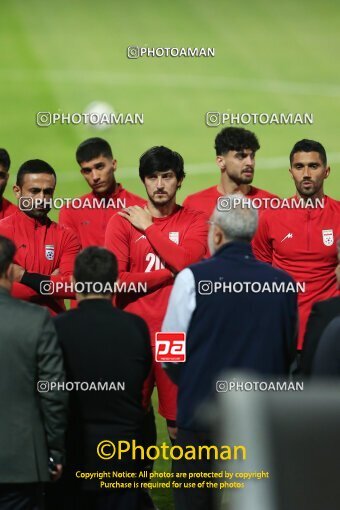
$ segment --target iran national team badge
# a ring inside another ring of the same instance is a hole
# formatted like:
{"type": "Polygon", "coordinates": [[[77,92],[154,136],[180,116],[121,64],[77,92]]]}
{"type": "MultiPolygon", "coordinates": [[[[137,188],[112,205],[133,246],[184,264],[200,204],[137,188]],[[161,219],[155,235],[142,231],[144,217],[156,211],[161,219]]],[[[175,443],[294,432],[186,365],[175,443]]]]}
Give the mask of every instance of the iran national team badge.
{"type": "Polygon", "coordinates": [[[334,242],[334,237],[332,228],[327,230],[322,230],[323,240],[324,245],[327,246],[332,246],[334,242]]]}
{"type": "Polygon", "coordinates": [[[54,258],[54,245],[45,245],[45,255],[47,260],[53,260],[54,258]]]}
{"type": "Polygon", "coordinates": [[[177,244],[179,244],[179,232],[169,232],[169,239],[173,242],[177,244]]]}

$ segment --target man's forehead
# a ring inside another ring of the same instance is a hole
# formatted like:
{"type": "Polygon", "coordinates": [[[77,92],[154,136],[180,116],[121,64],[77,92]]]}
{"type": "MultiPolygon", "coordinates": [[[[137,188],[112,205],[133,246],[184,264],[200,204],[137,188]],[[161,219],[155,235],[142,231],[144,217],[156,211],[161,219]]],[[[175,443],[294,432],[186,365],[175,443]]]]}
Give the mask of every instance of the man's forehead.
{"type": "Polygon", "coordinates": [[[176,173],[171,169],[167,169],[169,170],[161,170],[152,172],[150,175],[161,175],[166,174],[171,172],[172,173],[176,173]]]}
{"type": "Polygon", "coordinates": [[[253,149],[249,148],[240,148],[238,149],[232,149],[229,151],[227,152],[234,154],[238,153],[251,154],[255,154],[255,151],[253,149]]]}
{"type": "Polygon", "coordinates": [[[82,168],[90,168],[94,167],[100,163],[105,162],[112,158],[108,158],[102,155],[101,155],[88,161],[84,161],[80,162],[81,169],[82,168]]]}
{"type": "Polygon", "coordinates": [[[47,183],[50,184],[55,184],[55,177],[53,174],[43,173],[28,173],[30,174],[25,174],[24,173],[22,183],[23,181],[23,185],[43,185],[47,183]]]}
{"type": "Polygon", "coordinates": [[[321,155],[317,152],[316,151],[306,152],[300,151],[293,154],[292,164],[295,164],[299,162],[302,163],[308,163],[315,162],[322,163],[321,155]]]}

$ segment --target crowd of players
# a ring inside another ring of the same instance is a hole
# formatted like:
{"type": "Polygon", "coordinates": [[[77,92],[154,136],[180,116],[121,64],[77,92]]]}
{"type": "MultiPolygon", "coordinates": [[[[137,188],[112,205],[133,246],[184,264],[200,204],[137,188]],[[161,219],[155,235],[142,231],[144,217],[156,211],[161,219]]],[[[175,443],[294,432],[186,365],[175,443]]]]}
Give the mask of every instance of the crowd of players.
{"type": "Polygon", "coordinates": [[[305,291],[298,295],[299,318],[297,352],[303,350],[307,321],[312,308],[316,303],[339,295],[335,272],[337,265],[337,241],[340,237],[340,202],[324,194],[324,182],[330,172],[324,147],[314,140],[302,140],[296,143],[290,154],[290,173],[296,188],[295,196],[282,207],[271,208],[267,199],[278,198],[274,194],[253,186],[256,154],[260,147],[257,137],[250,131],[239,128],[225,128],[215,138],[216,162],[220,170],[220,180],[215,186],[186,197],[182,207],[176,203],[176,194],[185,177],[183,157],[177,153],[163,146],[151,148],[140,157],[139,175],[145,187],[146,197],[142,198],[126,190],[116,179],[117,162],[107,141],[100,138],[91,138],[80,144],[76,152],[76,160],[91,192],[79,198],[84,207],[67,204],[61,209],[58,223],[49,219],[49,200],[53,198],[57,182],[56,172],[46,161],[30,160],[22,164],[17,174],[14,194],[22,205],[24,198],[33,199],[31,209],[18,208],[3,197],[9,175],[10,159],[6,150],[0,149],[0,235],[13,241],[16,249],[12,271],[12,296],[46,307],[53,316],[65,311],[64,299],[71,298],[71,307],[77,306],[70,288],[75,260],[80,251],[91,246],[104,246],[117,257],[120,283],[147,283],[147,292],[128,292],[115,295],[115,306],[144,318],[148,326],[153,354],[153,369],[149,375],[145,391],[145,402],[149,402],[155,384],[158,392],[160,414],[166,419],[170,440],[176,440],[176,416],[177,386],[173,383],[160,363],[155,362],[155,333],[161,330],[176,275],[185,268],[211,255],[208,240],[208,224],[220,197],[240,193],[247,198],[264,200],[259,212],[259,226],[252,242],[252,248],[256,258],[285,271],[297,282],[305,282],[305,291]],[[42,281],[55,284],[53,293],[42,293],[42,281]],[[294,197],[311,201],[307,207],[294,207],[294,197]],[[36,206],[35,199],[46,199],[46,204],[42,201],[36,206]],[[323,200],[323,208],[317,205],[316,199],[323,200]]]}

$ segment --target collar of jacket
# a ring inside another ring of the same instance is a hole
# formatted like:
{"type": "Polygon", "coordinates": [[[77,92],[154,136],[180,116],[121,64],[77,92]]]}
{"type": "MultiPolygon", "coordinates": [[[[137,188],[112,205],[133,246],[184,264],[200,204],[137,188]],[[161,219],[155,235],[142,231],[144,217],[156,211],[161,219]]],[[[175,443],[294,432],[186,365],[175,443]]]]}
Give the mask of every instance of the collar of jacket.
{"type": "Polygon", "coordinates": [[[218,249],[212,257],[219,257],[226,258],[232,256],[247,258],[254,258],[250,242],[244,241],[234,241],[232,242],[228,242],[218,249]]]}
{"type": "Polygon", "coordinates": [[[80,308],[87,307],[100,307],[106,308],[104,307],[110,308],[108,307],[113,308],[112,301],[107,299],[101,298],[93,298],[89,299],[85,299],[81,301],[78,303],[78,307],[82,307],[80,308]]]}

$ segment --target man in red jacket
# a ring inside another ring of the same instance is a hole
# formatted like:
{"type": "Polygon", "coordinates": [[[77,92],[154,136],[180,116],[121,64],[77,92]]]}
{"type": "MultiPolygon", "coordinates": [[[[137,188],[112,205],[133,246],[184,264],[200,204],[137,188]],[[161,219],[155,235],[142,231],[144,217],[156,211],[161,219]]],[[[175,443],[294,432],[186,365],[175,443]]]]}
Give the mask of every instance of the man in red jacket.
{"type": "Polygon", "coordinates": [[[221,172],[220,180],[219,184],[188,196],[183,202],[183,206],[192,209],[203,212],[209,220],[217,204],[219,198],[227,194],[240,193],[244,194],[247,199],[255,200],[255,207],[261,211],[266,208],[270,207],[269,200],[273,198],[277,199],[276,195],[255,187],[251,185],[254,177],[255,165],[255,155],[260,146],[257,138],[254,133],[242,128],[227,127],[221,130],[215,139],[216,162],[221,172]]]}
{"type": "Polygon", "coordinates": [[[9,154],[6,150],[1,148],[0,151],[0,220],[12,214],[17,211],[17,207],[9,201],[2,196],[6,188],[9,176],[10,160],[9,154]]]}
{"type": "Polygon", "coordinates": [[[22,164],[18,172],[16,184],[13,189],[19,201],[20,210],[0,221],[0,234],[12,240],[16,246],[13,273],[15,282],[12,289],[12,294],[19,298],[32,301],[47,307],[53,316],[66,309],[62,297],[69,297],[66,291],[56,291],[56,284],[70,284],[75,257],[80,250],[80,246],[76,236],[70,229],[60,226],[48,218],[49,202],[53,197],[56,184],[56,174],[52,167],[47,163],[41,160],[30,160],[22,164]],[[41,203],[34,202],[38,199],[41,203]]]}
{"type": "Polygon", "coordinates": [[[282,208],[263,212],[260,218],[258,230],[253,240],[253,249],[256,257],[286,271],[297,281],[305,284],[305,291],[299,293],[298,299],[300,324],[299,328],[298,349],[301,350],[307,321],[312,305],[316,302],[339,295],[337,288],[335,272],[337,264],[337,255],[336,242],[340,235],[340,202],[329,197],[324,194],[323,185],[330,172],[324,147],[319,142],[304,139],[296,143],[290,154],[290,171],[296,187],[296,196],[282,201],[282,208]]]}
{"type": "Polygon", "coordinates": [[[72,229],[77,235],[83,248],[93,245],[104,246],[105,232],[109,219],[120,210],[132,205],[144,206],[146,201],[124,189],[115,179],[115,172],[117,168],[117,162],[113,156],[111,148],[106,140],[99,138],[90,138],[81,143],[77,149],[76,158],[82,174],[92,191],[72,201],[70,205],[66,204],[60,211],[59,223],[72,229]]]}
{"type": "MultiPolygon", "coordinates": [[[[185,176],[183,159],[179,154],[165,147],[161,146],[152,148],[143,154],[140,160],[139,175],[145,186],[148,197],[147,206],[143,208],[139,206],[131,206],[111,218],[106,231],[105,244],[118,258],[120,283],[137,285],[141,283],[148,285],[145,291],[117,295],[117,305],[144,318],[149,327],[153,349],[155,345],[155,333],[160,331],[174,279],[174,275],[190,264],[203,258],[206,252],[207,222],[201,213],[184,208],[176,204],[176,194],[185,176]]],[[[167,419],[170,437],[175,438],[176,405],[176,387],[170,380],[159,362],[154,361],[154,369],[159,399],[159,413],[167,419]]],[[[151,392],[154,382],[150,386],[151,392]]]]}

